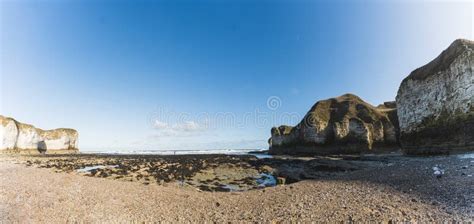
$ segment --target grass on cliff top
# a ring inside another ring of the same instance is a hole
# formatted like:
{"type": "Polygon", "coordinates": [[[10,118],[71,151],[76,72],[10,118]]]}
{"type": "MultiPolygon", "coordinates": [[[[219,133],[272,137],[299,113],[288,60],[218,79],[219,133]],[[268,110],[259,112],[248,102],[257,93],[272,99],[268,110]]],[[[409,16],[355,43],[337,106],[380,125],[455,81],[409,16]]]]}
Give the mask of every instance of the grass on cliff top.
{"type": "Polygon", "coordinates": [[[7,117],[0,115],[0,119],[2,126],[5,126],[3,127],[7,126],[7,125],[10,121],[14,121],[14,122],[16,121],[12,118],[7,117]]]}
{"type": "Polygon", "coordinates": [[[384,117],[386,118],[386,114],[381,110],[380,110],[366,102],[357,96],[352,94],[346,94],[335,98],[331,98],[326,100],[318,101],[310,110],[305,117],[306,121],[302,122],[323,122],[327,123],[340,122],[346,119],[353,118],[358,118],[367,123],[371,123],[384,117]]]}
{"type": "Polygon", "coordinates": [[[291,133],[295,127],[286,125],[282,125],[278,127],[273,127],[271,131],[272,135],[276,134],[283,135],[287,135],[291,133]]]}
{"type": "Polygon", "coordinates": [[[376,121],[383,120],[391,121],[390,120],[387,115],[397,109],[377,108],[364,101],[359,97],[353,94],[346,94],[341,96],[319,101],[315,104],[312,107],[299,124],[295,127],[284,125],[277,128],[272,128],[272,134],[286,135],[297,129],[303,125],[312,125],[325,124],[339,122],[353,118],[357,118],[366,123],[372,123],[376,121]]]}

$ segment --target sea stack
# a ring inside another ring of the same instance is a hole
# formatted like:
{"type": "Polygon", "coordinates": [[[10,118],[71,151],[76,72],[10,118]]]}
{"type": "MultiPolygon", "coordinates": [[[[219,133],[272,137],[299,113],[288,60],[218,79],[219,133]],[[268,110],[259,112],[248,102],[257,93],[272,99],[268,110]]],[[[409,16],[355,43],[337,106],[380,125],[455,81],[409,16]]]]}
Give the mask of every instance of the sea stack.
{"type": "Polygon", "coordinates": [[[73,129],[62,128],[51,130],[43,130],[28,124],[21,123],[12,118],[6,117],[0,115],[0,152],[29,153],[74,153],[78,151],[77,143],[78,135],[77,131],[73,129]]]}
{"type": "Polygon", "coordinates": [[[269,140],[271,154],[287,154],[291,155],[351,153],[390,151],[399,149],[398,140],[398,124],[395,105],[395,102],[388,102],[377,107],[372,106],[353,94],[346,94],[341,96],[317,102],[310,110],[299,124],[295,127],[287,126],[274,127],[271,131],[272,136],[269,140]]]}
{"type": "Polygon", "coordinates": [[[408,154],[434,154],[474,150],[474,41],[459,39],[454,42],[436,58],[427,64],[415,70],[401,82],[396,99],[400,129],[400,140],[403,150],[408,154]]]}

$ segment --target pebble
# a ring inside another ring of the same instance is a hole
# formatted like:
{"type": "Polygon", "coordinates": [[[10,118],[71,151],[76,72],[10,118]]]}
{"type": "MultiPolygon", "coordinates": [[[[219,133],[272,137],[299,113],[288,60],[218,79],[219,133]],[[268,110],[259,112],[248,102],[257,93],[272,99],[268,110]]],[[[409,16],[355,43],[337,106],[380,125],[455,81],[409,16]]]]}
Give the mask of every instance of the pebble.
{"type": "Polygon", "coordinates": [[[434,172],[433,174],[439,179],[440,178],[441,178],[444,173],[444,170],[442,169],[437,165],[436,165],[432,168],[434,172]]]}
{"type": "Polygon", "coordinates": [[[286,179],[283,177],[277,177],[277,181],[278,185],[284,185],[286,183],[286,179]]]}

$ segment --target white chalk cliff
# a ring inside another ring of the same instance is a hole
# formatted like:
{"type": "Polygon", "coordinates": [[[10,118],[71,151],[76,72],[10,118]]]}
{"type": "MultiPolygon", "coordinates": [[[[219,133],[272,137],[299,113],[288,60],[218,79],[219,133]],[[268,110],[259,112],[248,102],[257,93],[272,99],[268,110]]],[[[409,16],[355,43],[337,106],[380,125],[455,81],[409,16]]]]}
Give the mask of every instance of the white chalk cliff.
{"type": "Polygon", "coordinates": [[[61,128],[52,130],[43,130],[28,124],[21,123],[12,118],[5,117],[0,115],[0,151],[27,152],[65,153],[70,152],[76,152],[78,148],[77,144],[78,134],[76,130],[72,129],[61,128]]]}
{"type": "Polygon", "coordinates": [[[436,58],[426,65],[415,70],[401,83],[396,100],[400,130],[400,141],[403,148],[408,154],[424,154],[439,153],[458,150],[474,150],[474,41],[459,39],[454,42],[436,58]]]}

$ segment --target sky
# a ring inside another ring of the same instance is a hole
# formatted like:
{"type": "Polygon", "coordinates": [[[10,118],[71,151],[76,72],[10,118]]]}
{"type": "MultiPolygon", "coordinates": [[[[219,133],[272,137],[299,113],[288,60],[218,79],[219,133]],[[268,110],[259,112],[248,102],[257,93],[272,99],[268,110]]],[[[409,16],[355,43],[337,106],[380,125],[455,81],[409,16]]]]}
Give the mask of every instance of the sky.
{"type": "Polygon", "coordinates": [[[474,3],[470,1],[270,1],[250,0],[206,1],[153,1],[57,0],[27,1],[0,0],[0,114],[45,129],[64,127],[75,128],[79,133],[79,148],[84,151],[119,150],[161,150],[243,148],[267,148],[271,127],[285,124],[296,125],[315,102],[347,93],[354,93],[373,105],[394,100],[400,83],[410,72],[432,60],[453,41],[458,38],[474,39],[473,26],[474,3]]]}

